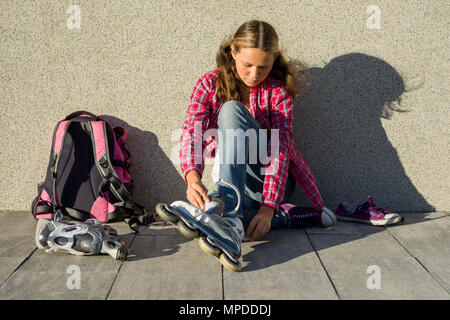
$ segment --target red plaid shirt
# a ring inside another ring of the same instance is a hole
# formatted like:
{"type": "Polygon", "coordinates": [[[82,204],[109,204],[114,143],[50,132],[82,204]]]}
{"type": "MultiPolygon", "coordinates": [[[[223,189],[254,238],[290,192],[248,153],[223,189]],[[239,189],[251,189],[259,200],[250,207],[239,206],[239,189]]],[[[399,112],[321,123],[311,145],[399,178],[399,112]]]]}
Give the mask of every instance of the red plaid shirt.
{"type": "MultiPolygon", "coordinates": [[[[293,140],[292,129],[293,118],[292,105],[292,99],[281,82],[268,76],[263,82],[250,89],[249,101],[250,111],[262,129],[278,129],[279,137],[279,157],[272,157],[268,165],[264,182],[261,204],[273,207],[277,211],[282,200],[289,171],[291,172],[311,203],[317,210],[321,210],[323,206],[323,201],[310,168],[300,154],[293,140]]],[[[190,98],[191,102],[187,111],[187,117],[182,128],[180,155],[182,172],[185,178],[190,171],[196,170],[201,178],[204,168],[203,154],[206,157],[214,157],[218,143],[212,135],[208,135],[207,129],[218,129],[218,116],[223,102],[216,96],[215,80],[219,74],[217,69],[208,72],[198,79],[190,98]]],[[[267,149],[271,151],[271,139],[269,139],[267,149]]]]}

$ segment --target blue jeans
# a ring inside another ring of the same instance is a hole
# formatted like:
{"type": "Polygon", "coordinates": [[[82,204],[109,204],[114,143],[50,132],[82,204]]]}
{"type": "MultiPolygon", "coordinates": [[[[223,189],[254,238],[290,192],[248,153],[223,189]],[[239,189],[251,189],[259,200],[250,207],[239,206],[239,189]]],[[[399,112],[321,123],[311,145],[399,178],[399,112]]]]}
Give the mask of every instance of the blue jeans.
{"type": "MultiPolygon", "coordinates": [[[[231,217],[241,217],[245,231],[253,217],[258,213],[262,196],[264,180],[265,176],[261,174],[261,168],[266,167],[260,162],[259,151],[260,139],[267,139],[263,131],[260,132],[260,127],[256,120],[243,104],[237,101],[232,100],[224,103],[218,117],[219,144],[220,166],[220,180],[230,183],[236,186],[240,193],[241,197],[241,203],[237,213],[231,217]],[[244,135],[237,133],[238,128],[242,130],[241,133],[255,133],[252,137],[251,134],[244,135]]],[[[219,185],[210,195],[218,196],[225,201],[227,211],[232,210],[237,206],[237,197],[234,191],[228,187],[219,185]]],[[[285,228],[289,226],[289,217],[287,213],[280,209],[273,217],[271,227],[274,229],[285,228]]],[[[286,187],[284,199],[287,199],[292,192],[295,185],[295,180],[290,173],[286,187]]]]}

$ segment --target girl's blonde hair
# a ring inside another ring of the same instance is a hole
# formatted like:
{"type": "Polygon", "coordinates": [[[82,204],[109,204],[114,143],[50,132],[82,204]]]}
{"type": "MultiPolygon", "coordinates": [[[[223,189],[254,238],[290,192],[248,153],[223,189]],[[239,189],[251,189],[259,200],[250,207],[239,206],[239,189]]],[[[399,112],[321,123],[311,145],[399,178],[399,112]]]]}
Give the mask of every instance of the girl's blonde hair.
{"type": "Polygon", "coordinates": [[[222,42],[216,55],[217,68],[219,73],[216,84],[218,98],[225,102],[231,100],[235,100],[240,101],[240,87],[246,86],[239,77],[237,73],[235,63],[231,53],[231,49],[230,45],[233,44],[237,54],[242,48],[257,48],[265,52],[273,54],[274,60],[273,66],[269,76],[281,81],[289,94],[296,99],[301,94],[296,91],[296,87],[302,88],[308,86],[310,83],[300,83],[296,77],[300,73],[302,82],[306,79],[305,66],[300,62],[295,60],[287,61],[278,46],[278,37],[274,28],[269,24],[263,21],[255,20],[251,20],[241,25],[233,36],[229,36],[222,42]]]}

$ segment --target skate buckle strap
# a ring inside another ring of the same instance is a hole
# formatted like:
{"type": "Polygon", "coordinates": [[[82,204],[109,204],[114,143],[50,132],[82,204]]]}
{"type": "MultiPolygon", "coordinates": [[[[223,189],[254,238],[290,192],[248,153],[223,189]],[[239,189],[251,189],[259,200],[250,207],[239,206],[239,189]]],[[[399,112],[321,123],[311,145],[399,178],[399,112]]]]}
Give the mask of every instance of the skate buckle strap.
{"type": "Polygon", "coordinates": [[[129,219],[128,224],[130,228],[131,229],[137,233],[139,233],[139,226],[142,225],[149,225],[153,222],[159,221],[155,212],[150,212],[147,208],[139,204],[134,202],[133,205],[133,209],[132,207],[133,212],[129,219]],[[143,211],[141,212],[143,213],[139,214],[133,213],[137,209],[143,211]]]}
{"type": "Polygon", "coordinates": [[[202,219],[203,215],[201,210],[200,209],[197,209],[193,210],[192,214],[194,218],[198,221],[200,221],[202,219]]]}
{"type": "Polygon", "coordinates": [[[237,202],[236,207],[232,210],[228,212],[226,212],[225,207],[221,214],[221,216],[225,216],[225,215],[229,216],[233,216],[234,215],[238,212],[241,202],[241,195],[239,191],[236,186],[223,180],[220,180],[216,183],[221,184],[232,189],[235,193],[237,197],[237,202]]]}

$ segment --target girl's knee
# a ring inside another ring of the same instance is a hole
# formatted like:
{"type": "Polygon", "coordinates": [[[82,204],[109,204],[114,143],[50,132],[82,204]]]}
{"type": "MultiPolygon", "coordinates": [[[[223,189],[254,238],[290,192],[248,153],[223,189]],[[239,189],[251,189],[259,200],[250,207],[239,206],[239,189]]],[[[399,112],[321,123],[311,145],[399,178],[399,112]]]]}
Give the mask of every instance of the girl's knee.
{"type": "Polygon", "coordinates": [[[234,100],[229,100],[223,104],[219,113],[218,119],[219,125],[220,127],[220,124],[224,124],[230,121],[237,120],[241,114],[242,110],[242,108],[246,108],[238,101],[234,100]]]}

